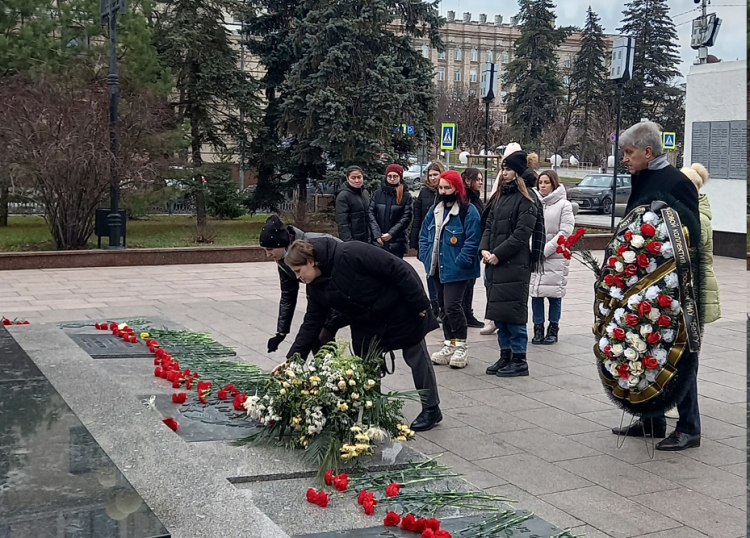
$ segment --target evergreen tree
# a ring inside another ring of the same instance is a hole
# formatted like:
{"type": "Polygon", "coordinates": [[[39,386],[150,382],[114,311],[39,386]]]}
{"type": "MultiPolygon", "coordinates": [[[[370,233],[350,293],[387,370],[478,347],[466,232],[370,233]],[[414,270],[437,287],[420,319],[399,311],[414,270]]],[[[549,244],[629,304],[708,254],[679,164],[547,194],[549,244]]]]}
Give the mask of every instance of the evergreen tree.
{"type": "Polygon", "coordinates": [[[193,185],[196,198],[198,233],[203,234],[207,224],[203,183],[200,178],[204,146],[209,146],[218,152],[237,152],[240,141],[247,141],[248,132],[259,112],[256,83],[247,72],[241,72],[238,63],[238,51],[231,43],[224,16],[234,11],[235,3],[230,0],[167,0],[157,15],[156,42],[162,62],[173,71],[178,96],[174,104],[179,120],[189,124],[190,160],[193,166],[193,185]],[[240,123],[240,112],[244,112],[245,124],[240,123]]]}
{"type": "Polygon", "coordinates": [[[606,53],[602,27],[599,23],[599,17],[589,6],[583,32],[581,47],[575,62],[571,79],[572,90],[575,94],[578,105],[582,108],[579,129],[579,158],[583,161],[590,161],[587,151],[591,146],[591,129],[590,121],[592,113],[596,113],[596,108],[601,101],[608,81],[604,61],[606,53]]]}
{"type": "Polygon", "coordinates": [[[669,15],[669,7],[666,0],[632,0],[623,12],[622,26],[618,30],[623,33],[635,37],[635,46],[633,78],[625,85],[622,98],[622,118],[625,126],[638,122],[644,117],[659,123],[667,131],[684,130],[684,113],[680,114],[683,105],[684,93],[673,81],[681,75],[677,67],[680,61],[678,53],[678,38],[674,23],[669,15]]]}
{"type": "Polygon", "coordinates": [[[504,84],[510,86],[507,107],[512,127],[522,142],[536,141],[547,124],[552,122],[556,119],[558,101],[561,95],[561,82],[558,76],[557,48],[571,32],[571,28],[555,28],[554,6],[550,0],[520,0],[518,18],[521,35],[515,42],[513,60],[509,63],[503,79],[504,84]]]}
{"type": "MultiPolygon", "coordinates": [[[[329,162],[336,170],[326,175],[328,180],[344,180],[343,169],[355,163],[364,169],[366,178],[373,179],[383,173],[384,166],[377,156],[383,152],[406,152],[425,135],[429,141],[434,138],[433,120],[436,112],[436,96],[432,63],[414,49],[413,38],[427,35],[433,47],[443,49],[438,30],[444,21],[439,17],[436,2],[428,3],[416,0],[364,0],[357,2],[340,2],[333,0],[303,0],[301,7],[305,16],[294,29],[293,39],[296,61],[284,83],[281,130],[295,139],[291,147],[294,160],[302,167],[316,166],[319,174],[329,162]],[[408,138],[392,128],[401,124],[414,125],[414,135],[408,138]],[[388,26],[395,21],[402,27],[398,34],[388,26]]],[[[306,178],[296,176],[297,180],[306,182],[306,178]]],[[[393,160],[395,155],[385,155],[393,160]]]]}

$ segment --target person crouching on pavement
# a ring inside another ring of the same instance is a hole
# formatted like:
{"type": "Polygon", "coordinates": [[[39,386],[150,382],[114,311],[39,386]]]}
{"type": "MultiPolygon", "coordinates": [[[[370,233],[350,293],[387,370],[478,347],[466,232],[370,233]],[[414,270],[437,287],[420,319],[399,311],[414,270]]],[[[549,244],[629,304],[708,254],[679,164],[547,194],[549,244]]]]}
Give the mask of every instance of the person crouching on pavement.
{"type": "Polygon", "coordinates": [[[424,220],[421,231],[419,257],[436,286],[439,304],[445,313],[443,320],[444,344],[440,350],[432,354],[431,359],[434,364],[448,364],[455,369],[468,366],[467,323],[463,302],[467,286],[480,276],[478,249],[481,236],[480,215],[475,206],[469,203],[462,177],[456,171],[446,171],[441,175],[435,204],[424,220]]]}
{"type": "Polygon", "coordinates": [[[544,215],[538,209],[538,197],[528,190],[522,175],[527,168],[527,154],[517,150],[502,161],[501,185],[490,200],[486,214],[486,221],[480,248],[480,253],[486,266],[487,309],[486,318],[494,321],[498,332],[500,359],[486,370],[486,374],[501,377],[528,376],[528,367],[526,358],[527,340],[528,303],[531,274],[542,270],[543,249],[545,244],[544,215]]]}
{"type": "MultiPolygon", "coordinates": [[[[265,222],[260,235],[260,246],[264,248],[267,256],[276,262],[280,280],[281,294],[276,335],[268,340],[268,353],[275,352],[290,330],[297,302],[299,289],[299,281],[294,273],[285,262],[287,251],[291,243],[298,239],[307,239],[325,237],[341,242],[341,240],[327,234],[310,232],[306,233],[293,226],[285,226],[278,216],[272,214],[265,222]]],[[[338,329],[347,324],[339,314],[333,313],[319,334],[319,341],[314,350],[334,339],[338,329]]]]}
{"type": "Polygon", "coordinates": [[[304,359],[311,352],[330,312],[336,309],[350,322],[353,353],[365,357],[375,344],[381,352],[401,350],[405,361],[411,369],[415,387],[420,393],[422,411],[411,425],[413,431],[428,431],[442,420],[436,379],[425,341],[425,335],[438,327],[421,280],[411,265],[376,246],[360,242],[339,243],[329,237],[294,241],[286,257],[286,262],[298,278],[307,285],[307,309],[303,323],[292,346],[287,355],[288,359],[298,353],[304,359]]]}

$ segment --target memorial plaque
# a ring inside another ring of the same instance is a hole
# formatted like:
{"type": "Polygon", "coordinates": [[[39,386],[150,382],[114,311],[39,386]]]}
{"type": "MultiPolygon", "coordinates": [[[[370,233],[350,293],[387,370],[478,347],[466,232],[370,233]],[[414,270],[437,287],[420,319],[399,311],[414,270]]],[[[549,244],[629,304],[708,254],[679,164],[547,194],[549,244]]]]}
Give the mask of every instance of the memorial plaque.
{"type": "MultiPolygon", "coordinates": [[[[413,538],[418,535],[413,532],[406,531],[398,527],[385,527],[381,525],[376,527],[298,535],[294,538],[413,538]]],[[[559,534],[563,531],[536,516],[530,518],[500,531],[495,535],[510,538],[549,538],[559,534]]],[[[459,531],[488,520],[492,514],[487,515],[459,517],[441,519],[441,529],[449,532],[454,536],[460,536],[459,531]]],[[[525,510],[518,510],[514,517],[519,517],[530,514],[525,510]]]]}
{"type": "Polygon", "coordinates": [[[710,138],[708,168],[710,176],[716,178],[728,178],[729,172],[730,127],[730,122],[726,121],[720,122],[711,122],[710,131],[710,138]]]}
{"type": "Polygon", "coordinates": [[[693,122],[692,127],[691,156],[691,163],[700,163],[708,166],[710,155],[710,131],[711,122],[693,122]]]}
{"type": "Polygon", "coordinates": [[[145,345],[141,343],[126,343],[120,338],[108,333],[92,334],[74,334],[66,333],[70,338],[90,355],[93,359],[111,359],[134,358],[153,358],[153,355],[145,345]]]}
{"type": "Polygon", "coordinates": [[[728,179],[746,179],[747,175],[747,120],[735,121],[730,122],[730,137],[729,164],[728,179]]]}

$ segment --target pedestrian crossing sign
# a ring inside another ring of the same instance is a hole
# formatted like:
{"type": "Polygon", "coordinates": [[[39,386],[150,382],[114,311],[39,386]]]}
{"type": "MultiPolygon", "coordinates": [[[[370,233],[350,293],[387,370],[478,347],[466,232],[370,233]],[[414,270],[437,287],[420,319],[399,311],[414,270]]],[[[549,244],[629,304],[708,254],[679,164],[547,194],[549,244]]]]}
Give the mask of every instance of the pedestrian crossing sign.
{"type": "Polygon", "coordinates": [[[663,150],[672,150],[676,149],[676,133],[672,132],[663,132],[663,150]]]}
{"type": "Polygon", "coordinates": [[[443,123],[441,130],[441,150],[454,150],[456,146],[456,123],[443,123]]]}

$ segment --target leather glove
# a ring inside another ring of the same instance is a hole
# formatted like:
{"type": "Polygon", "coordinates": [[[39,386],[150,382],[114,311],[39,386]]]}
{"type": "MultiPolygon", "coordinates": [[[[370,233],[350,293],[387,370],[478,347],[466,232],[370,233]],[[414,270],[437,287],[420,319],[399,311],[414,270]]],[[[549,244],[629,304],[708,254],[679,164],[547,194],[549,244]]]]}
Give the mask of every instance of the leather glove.
{"type": "Polygon", "coordinates": [[[276,335],[268,340],[268,351],[269,353],[277,351],[280,343],[284,340],[286,335],[278,333],[276,335]]]}

